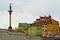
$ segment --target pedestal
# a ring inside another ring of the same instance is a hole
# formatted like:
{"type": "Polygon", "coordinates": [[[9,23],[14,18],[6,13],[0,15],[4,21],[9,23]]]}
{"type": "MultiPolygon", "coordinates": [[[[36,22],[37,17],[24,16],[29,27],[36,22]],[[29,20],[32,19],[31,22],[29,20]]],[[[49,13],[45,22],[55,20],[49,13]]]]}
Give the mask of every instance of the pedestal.
{"type": "Polygon", "coordinates": [[[8,29],[10,31],[12,31],[12,27],[10,25],[8,29]]]}

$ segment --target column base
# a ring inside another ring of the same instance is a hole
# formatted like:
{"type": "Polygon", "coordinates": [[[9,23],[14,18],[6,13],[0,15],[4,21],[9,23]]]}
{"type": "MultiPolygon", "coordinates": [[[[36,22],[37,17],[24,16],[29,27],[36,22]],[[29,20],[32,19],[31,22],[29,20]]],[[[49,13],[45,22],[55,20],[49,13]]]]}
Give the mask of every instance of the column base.
{"type": "Polygon", "coordinates": [[[9,31],[12,31],[12,27],[10,25],[8,28],[9,31]]]}

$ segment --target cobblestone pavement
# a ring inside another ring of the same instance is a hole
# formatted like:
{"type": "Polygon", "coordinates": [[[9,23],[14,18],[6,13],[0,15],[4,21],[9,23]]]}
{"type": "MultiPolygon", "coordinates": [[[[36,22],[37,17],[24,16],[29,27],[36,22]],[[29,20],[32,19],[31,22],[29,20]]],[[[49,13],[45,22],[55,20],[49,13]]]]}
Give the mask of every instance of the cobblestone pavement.
{"type": "Polygon", "coordinates": [[[28,36],[30,35],[26,36],[25,34],[21,33],[9,32],[10,31],[3,29],[5,30],[0,29],[0,40],[42,40],[42,38],[41,37],[33,36],[35,37],[32,36],[28,36]]]}
{"type": "Polygon", "coordinates": [[[4,29],[0,29],[0,40],[60,40],[59,38],[54,38],[48,37],[50,38],[44,37],[44,38],[37,36],[29,36],[31,35],[26,36],[26,35],[22,33],[10,32],[8,30],[4,29]]]}

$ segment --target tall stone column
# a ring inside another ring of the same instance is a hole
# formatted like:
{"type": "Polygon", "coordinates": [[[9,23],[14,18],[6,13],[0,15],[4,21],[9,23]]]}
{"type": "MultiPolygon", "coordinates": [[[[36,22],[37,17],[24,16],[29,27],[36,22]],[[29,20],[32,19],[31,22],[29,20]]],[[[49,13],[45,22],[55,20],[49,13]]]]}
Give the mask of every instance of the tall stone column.
{"type": "Polygon", "coordinates": [[[9,8],[9,9],[8,13],[9,11],[9,25],[8,30],[11,31],[12,31],[11,20],[12,9],[11,2],[9,8]]]}

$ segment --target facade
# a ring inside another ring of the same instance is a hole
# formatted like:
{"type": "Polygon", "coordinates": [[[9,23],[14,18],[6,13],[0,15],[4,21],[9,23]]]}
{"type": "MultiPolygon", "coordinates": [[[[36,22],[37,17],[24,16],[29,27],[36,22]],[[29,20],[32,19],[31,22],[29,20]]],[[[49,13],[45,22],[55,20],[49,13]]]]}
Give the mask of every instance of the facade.
{"type": "Polygon", "coordinates": [[[31,25],[27,23],[19,23],[18,29],[23,32],[27,35],[28,33],[28,27],[31,25]]]}
{"type": "Polygon", "coordinates": [[[28,34],[31,35],[36,35],[34,36],[38,35],[42,35],[42,26],[33,26],[29,28],[28,29],[28,34]]]}
{"type": "Polygon", "coordinates": [[[40,21],[42,22],[39,22],[43,25],[44,24],[50,24],[51,22],[51,16],[49,15],[48,17],[44,16],[46,17],[41,17],[40,15],[40,21]]]}
{"type": "Polygon", "coordinates": [[[35,26],[47,24],[51,24],[52,23],[51,18],[50,14],[48,17],[44,16],[43,18],[41,15],[39,19],[36,19],[36,21],[34,21],[34,24],[35,26]]]}
{"type": "Polygon", "coordinates": [[[47,24],[46,27],[47,35],[51,36],[55,36],[58,35],[59,31],[59,25],[47,24]]]}
{"type": "Polygon", "coordinates": [[[38,26],[42,24],[40,24],[40,19],[36,19],[36,21],[34,21],[34,26],[38,26]]]}
{"type": "Polygon", "coordinates": [[[26,26],[27,28],[27,24],[25,23],[19,23],[18,29],[22,31],[22,33],[25,29],[26,26]]]}
{"type": "Polygon", "coordinates": [[[34,25],[37,26],[41,25],[42,27],[42,36],[55,36],[60,34],[58,34],[59,32],[59,25],[58,21],[55,20],[51,18],[50,14],[48,17],[44,16],[45,17],[40,16],[40,19],[36,19],[36,21],[34,21],[34,25]]]}
{"type": "Polygon", "coordinates": [[[58,36],[59,34],[59,25],[58,21],[56,21],[52,19],[52,24],[49,24],[45,25],[46,29],[45,32],[46,30],[46,34],[44,35],[49,36],[58,36]]]}
{"type": "Polygon", "coordinates": [[[58,35],[60,39],[60,25],[59,27],[59,35],[58,35]]]}
{"type": "Polygon", "coordinates": [[[60,31],[59,29],[59,25],[58,21],[55,20],[51,18],[50,14],[48,17],[44,16],[46,17],[41,17],[41,15],[39,19],[35,19],[37,20],[33,22],[35,23],[27,24],[29,23],[19,23],[18,29],[25,33],[27,35],[42,35],[44,38],[44,36],[48,37],[53,36],[58,36],[60,31]]]}
{"type": "Polygon", "coordinates": [[[42,36],[46,36],[47,35],[46,30],[46,25],[48,24],[52,24],[52,19],[50,15],[48,17],[44,16],[43,18],[41,15],[39,19],[36,19],[36,21],[34,21],[34,25],[37,26],[41,25],[42,27],[42,36]]]}
{"type": "Polygon", "coordinates": [[[46,27],[46,25],[42,25],[42,37],[46,36],[47,32],[46,27]]]}

